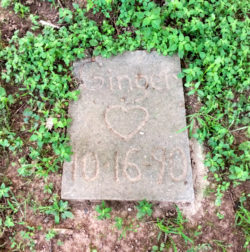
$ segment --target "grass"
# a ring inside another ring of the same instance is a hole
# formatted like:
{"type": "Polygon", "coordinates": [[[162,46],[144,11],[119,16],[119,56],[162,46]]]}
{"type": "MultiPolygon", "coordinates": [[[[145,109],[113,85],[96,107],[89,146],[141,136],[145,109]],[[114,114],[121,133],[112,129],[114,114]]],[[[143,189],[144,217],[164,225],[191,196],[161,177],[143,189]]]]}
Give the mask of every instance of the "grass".
{"type": "MultiPolygon", "coordinates": [[[[179,77],[183,79],[189,95],[195,95],[202,105],[199,111],[189,117],[189,128],[191,132],[194,124],[198,124],[199,128],[193,136],[208,146],[209,150],[206,156],[205,164],[209,169],[211,178],[216,185],[216,205],[220,207],[225,192],[249,179],[250,142],[246,139],[250,136],[249,117],[249,98],[247,94],[249,87],[249,71],[247,58],[249,51],[247,36],[249,24],[248,11],[249,4],[247,0],[237,1],[219,0],[215,1],[191,0],[174,0],[161,7],[152,1],[147,0],[111,1],[88,1],[88,11],[95,13],[102,13],[105,18],[99,24],[87,18],[86,10],[73,3],[74,11],[64,8],[59,9],[59,23],[62,28],[40,27],[36,21],[39,17],[30,16],[34,24],[33,29],[37,30],[36,34],[30,31],[21,38],[17,30],[7,45],[0,41],[0,63],[1,73],[0,102],[0,152],[11,154],[18,166],[18,173],[25,181],[40,178],[47,181],[52,173],[58,173],[64,160],[70,160],[71,150],[66,130],[70,122],[67,113],[69,101],[77,99],[79,93],[75,89],[71,74],[71,63],[77,59],[84,59],[86,50],[91,49],[93,56],[108,57],[137,49],[154,50],[163,55],[172,55],[176,52],[186,65],[179,77]],[[13,126],[14,110],[23,105],[25,110],[19,116],[20,124],[13,126]],[[11,93],[13,86],[16,91],[11,93]]],[[[12,234],[10,238],[13,249],[24,249],[25,244],[34,250],[33,235],[37,230],[21,220],[26,207],[33,207],[28,202],[26,206],[20,202],[11,190],[6,189],[11,187],[11,181],[1,184],[2,196],[0,200],[1,206],[1,233],[12,234]],[[17,233],[11,232],[22,225],[23,230],[20,237],[23,242],[19,243],[15,240],[17,233]]],[[[53,194],[53,187],[47,185],[45,189],[51,193],[51,201],[36,210],[54,217],[57,224],[64,218],[72,217],[68,205],[53,194]]],[[[242,202],[236,212],[236,225],[242,229],[246,237],[245,248],[249,242],[248,236],[249,212],[242,202]]],[[[186,242],[190,240],[185,236],[181,219],[176,222],[157,222],[158,227],[170,237],[173,232],[177,232],[186,242]]],[[[3,6],[13,8],[14,12],[25,18],[29,18],[29,9],[16,1],[0,0],[3,6]]],[[[147,206],[141,213],[151,215],[151,207],[147,206]]]]}
{"type": "Polygon", "coordinates": [[[110,217],[111,208],[107,207],[105,201],[101,201],[103,202],[101,204],[96,206],[96,209],[95,209],[98,214],[97,218],[100,220],[106,219],[110,219],[111,215],[110,217]]]}
{"type": "Polygon", "coordinates": [[[236,210],[235,221],[236,225],[240,227],[241,228],[243,232],[245,237],[245,241],[244,248],[247,248],[250,242],[250,212],[245,208],[245,204],[247,199],[245,195],[243,194],[240,199],[240,205],[237,211],[236,210]]]}
{"type": "Polygon", "coordinates": [[[177,217],[175,218],[171,218],[160,220],[157,221],[157,225],[160,231],[161,231],[160,236],[162,232],[163,233],[165,234],[167,238],[166,243],[168,248],[170,248],[170,247],[176,252],[177,250],[177,246],[173,238],[173,236],[178,236],[182,238],[184,240],[185,244],[190,243],[194,243],[194,241],[189,237],[185,234],[185,232],[184,223],[188,221],[184,219],[178,207],[176,207],[177,213],[177,217]]]}

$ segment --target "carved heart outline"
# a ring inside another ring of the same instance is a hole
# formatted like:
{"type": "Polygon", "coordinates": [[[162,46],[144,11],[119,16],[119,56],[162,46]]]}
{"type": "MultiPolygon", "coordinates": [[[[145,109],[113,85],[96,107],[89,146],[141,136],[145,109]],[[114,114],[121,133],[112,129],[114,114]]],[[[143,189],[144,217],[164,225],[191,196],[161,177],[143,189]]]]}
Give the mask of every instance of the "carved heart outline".
{"type": "Polygon", "coordinates": [[[116,135],[126,141],[128,141],[136,135],[144,126],[148,120],[149,118],[149,114],[146,108],[142,107],[138,105],[131,106],[128,108],[125,107],[121,105],[114,105],[107,107],[107,108],[105,112],[105,122],[107,126],[108,129],[116,135]],[[113,127],[111,122],[109,121],[108,116],[109,112],[116,109],[118,109],[122,111],[122,112],[129,113],[129,111],[136,110],[141,110],[145,114],[144,118],[135,129],[128,134],[122,134],[113,127]]]}

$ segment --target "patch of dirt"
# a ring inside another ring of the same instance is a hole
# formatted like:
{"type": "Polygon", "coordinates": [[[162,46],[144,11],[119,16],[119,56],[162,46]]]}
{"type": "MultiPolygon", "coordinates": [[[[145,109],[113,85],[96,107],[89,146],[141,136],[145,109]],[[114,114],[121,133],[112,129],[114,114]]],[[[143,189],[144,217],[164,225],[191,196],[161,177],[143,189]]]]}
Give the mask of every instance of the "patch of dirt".
{"type": "MultiPolygon", "coordinates": [[[[1,35],[3,40],[5,41],[9,41],[13,35],[15,31],[19,30],[19,36],[22,37],[26,34],[26,32],[30,30],[32,24],[27,14],[23,19],[19,14],[15,14],[11,7],[5,9],[0,6],[0,28],[2,35],[1,35]]],[[[41,18],[38,20],[42,20],[51,22],[52,24],[56,24],[59,18],[58,11],[58,7],[54,6],[52,6],[49,2],[45,1],[33,0],[26,0],[28,1],[23,1],[23,5],[24,4],[30,8],[30,13],[34,15],[37,15],[41,18]]]]}
{"type": "Polygon", "coordinates": [[[101,13],[93,14],[90,10],[86,15],[88,18],[96,22],[98,26],[101,26],[103,22],[106,18],[105,18],[104,14],[101,13]]]}
{"type": "MultiPolygon", "coordinates": [[[[24,124],[23,117],[23,113],[27,106],[27,100],[30,99],[26,96],[27,97],[19,99],[14,95],[17,93],[21,94],[19,91],[19,87],[15,85],[15,86],[9,83],[5,83],[5,82],[1,80],[0,84],[5,90],[7,94],[7,96],[12,95],[14,99],[17,99],[15,103],[8,106],[8,110],[3,109],[0,113],[0,116],[4,117],[3,121],[0,117],[0,119],[0,127],[5,128],[10,128],[11,132],[15,133],[15,136],[21,138],[24,143],[30,136],[30,133],[22,131],[22,128],[24,124]]],[[[0,151],[0,173],[7,169],[11,162],[15,162],[17,160],[17,156],[11,156],[6,150],[1,148],[0,151]]],[[[21,153],[19,149],[19,154],[17,155],[24,155],[27,151],[28,147],[27,146],[22,149],[21,153]]],[[[0,71],[2,70],[0,65],[0,71]]]]}
{"type": "MultiPolygon", "coordinates": [[[[43,251],[87,251],[91,252],[94,249],[105,252],[114,251],[151,251],[152,246],[158,245],[166,239],[163,234],[158,241],[159,230],[156,225],[157,219],[176,218],[176,212],[173,204],[154,203],[152,217],[148,217],[142,221],[136,220],[136,202],[107,201],[107,206],[112,208],[111,219],[105,220],[98,220],[95,208],[100,202],[87,201],[81,202],[70,202],[75,219],[68,219],[63,221],[58,226],[54,222],[54,217],[35,212],[32,208],[33,202],[42,205],[48,205],[52,204],[52,195],[44,192],[45,180],[36,178],[32,179],[22,179],[17,172],[18,166],[8,168],[6,176],[12,180],[12,190],[17,196],[20,202],[27,200],[27,205],[31,205],[26,210],[25,219],[28,224],[35,227],[41,226],[41,230],[36,232],[33,238],[36,244],[36,251],[43,251]],[[115,227],[115,217],[122,217],[126,226],[132,228],[121,236],[122,232],[115,227]],[[55,230],[57,234],[52,240],[48,241],[44,238],[49,229],[55,230]],[[61,241],[64,245],[59,245],[61,241]]],[[[212,192],[216,189],[211,183],[209,187],[206,191],[206,196],[201,199],[199,208],[190,212],[190,204],[179,204],[180,208],[189,219],[185,226],[184,233],[193,239],[197,247],[200,244],[210,244],[211,248],[219,250],[218,241],[225,246],[226,251],[243,251],[244,238],[240,232],[234,225],[234,220],[235,206],[234,199],[226,192],[221,208],[215,207],[214,203],[215,197],[212,192]],[[199,225],[201,234],[195,237],[194,233],[199,225]],[[223,219],[219,220],[217,216],[217,211],[224,215],[223,219]]],[[[54,192],[60,195],[61,179],[61,174],[51,174],[47,183],[53,183],[54,188],[54,192]]],[[[185,241],[178,236],[172,236],[179,249],[178,251],[186,251],[185,241]]],[[[18,226],[15,231],[22,231],[23,226],[18,226]]],[[[237,190],[242,191],[250,187],[245,187],[237,190]]],[[[204,196],[204,190],[200,192],[204,196]]]]}
{"type": "Polygon", "coordinates": [[[167,2],[164,0],[154,0],[154,2],[160,6],[162,6],[167,2]]]}
{"type": "Polygon", "coordinates": [[[22,36],[28,31],[31,25],[31,23],[27,18],[26,20],[22,18],[17,15],[13,15],[13,11],[12,13],[9,9],[3,9],[1,6],[0,9],[0,24],[1,36],[4,41],[8,41],[13,35],[15,31],[19,30],[19,35],[22,36]]]}
{"type": "MultiPolygon", "coordinates": [[[[116,216],[123,217],[128,225],[132,224],[134,231],[128,231],[125,238],[120,239],[121,232],[117,231],[114,225],[114,221],[106,220],[101,221],[96,219],[96,214],[93,203],[85,204],[87,203],[83,203],[77,207],[74,212],[75,219],[71,225],[65,227],[72,230],[72,224],[76,227],[77,227],[77,231],[75,230],[72,235],[64,238],[65,239],[63,248],[62,248],[57,251],[69,251],[71,248],[75,251],[90,251],[91,248],[95,248],[99,251],[147,251],[147,249],[151,248],[155,241],[155,238],[157,234],[157,230],[155,226],[145,223],[138,224],[138,221],[134,220],[135,216],[134,203],[120,203],[120,208],[113,210],[111,218],[118,217],[116,216]],[[129,213],[128,209],[132,209],[129,213]]],[[[114,203],[112,201],[111,208],[114,203]]]]}
{"type": "Polygon", "coordinates": [[[242,131],[239,130],[237,131],[232,132],[232,133],[234,137],[234,145],[238,145],[237,146],[244,142],[249,140],[249,137],[247,137],[244,130],[242,131]]]}
{"type": "Polygon", "coordinates": [[[27,1],[24,2],[26,2],[25,4],[31,8],[30,9],[30,10],[32,14],[37,15],[40,17],[40,20],[48,21],[54,24],[55,24],[58,22],[59,18],[58,11],[58,7],[52,5],[46,1],[32,0],[28,0],[29,4],[27,5],[27,1]]]}

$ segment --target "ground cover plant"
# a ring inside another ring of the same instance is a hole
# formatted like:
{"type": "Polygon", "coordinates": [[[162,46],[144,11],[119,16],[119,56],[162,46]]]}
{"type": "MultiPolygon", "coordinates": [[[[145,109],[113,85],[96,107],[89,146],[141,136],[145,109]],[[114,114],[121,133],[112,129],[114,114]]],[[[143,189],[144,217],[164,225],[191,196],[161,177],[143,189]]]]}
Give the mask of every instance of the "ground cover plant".
{"type": "MultiPolygon", "coordinates": [[[[73,217],[67,202],[62,201],[49,181],[53,174],[60,174],[63,161],[70,160],[71,150],[66,130],[70,122],[67,113],[69,101],[78,99],[77,84],[72,77],[72,62],[90,55],[108,57],[136,49],[155,50],[162,55],[172,55],[176,52],[182,60],[183,73],[178,74],[185,84],[187,95],[195,97],[200,109],[191,112],[188,117],[188,128],[191,135],[206,146],[206,156],[205,163],[209,170],[209,180],[215,185],[215,206],[221,206],[225,193],[242,188],[249,182],[250,143],[248,139],[250,134],[249,119],[249,71],[247,58],[249,50],[248,41],[248,32],[249,22],[248,13],[249,5],[248,1],[210,0],[186,0],[162,1],[138,0],[88,1],[85,7],[75,3],[70,3],[67,9],[64,1],[52,1],[50,8],[55,8],[58,14],[58,22],[52,26],[39,23],[40,18],[24,2],[1,0],[2,7],[6,8],[19,18],[29,20],[31,25],[26,34],[15,31],[10,40],[0,38],[0,66],[1,70],[0,91],[0,146],[1,168],[10,166],[17,171],[24,184],[32,185],[33,181],[43,181],[44,199],[38,204],[32,195],[22,195],[12,187],[13,182],[11,177],[2,174],[0,186],[0,203],[1,247],[14,250],[36,250],[35,233],[44,232],[53,239],[55,232],[38,225],[30,225],[26,220],[26,214],[31,208],[34,214],[46,215],[57,223],[64,219],[73,217]],[[195,125],[198,125],[198,130],[194,131],[195,125]],[[98,20],[94,20],[94,15],[98,16],[98,20]]],[[[173,249],[199,249],[196,238],[190,239],[184,230],[185,222],[159,221],[151,222],[167,235],[173,249]],[[185,243],[175,244],[170,232],[185,239],[185,243]]],[[[241,241],[241,250],[247,250],[249,243],[249,217],[248,192],[240,189],[235,198],[235,225],[245,234],[245,239],[241,241]]],[[[152,215],[152,205],[146,201],[139,202],[137,216],[142,223],[143,217],[152,215]]],[[[223,243],[215,240],[207,244],[199,244],[200,248],[217,249],[230,249],[223,243]]],[[[98,209],[100,219],[110,218],[110,210],[103,202],[98,209]]],[[[159,237],[159,244],[147,249],[164,251],[166,244],[159,237]]],[[[111,218],[119,230],[125,227],[120,217],[111,218]]],[[[223,219],[224,215],[218,209],[218,218],[223,219]]],[[[177,214],[176,221],[181,216],[177,214]]],[[[97,248],[90,246],[93,251],[97,248]]]]}

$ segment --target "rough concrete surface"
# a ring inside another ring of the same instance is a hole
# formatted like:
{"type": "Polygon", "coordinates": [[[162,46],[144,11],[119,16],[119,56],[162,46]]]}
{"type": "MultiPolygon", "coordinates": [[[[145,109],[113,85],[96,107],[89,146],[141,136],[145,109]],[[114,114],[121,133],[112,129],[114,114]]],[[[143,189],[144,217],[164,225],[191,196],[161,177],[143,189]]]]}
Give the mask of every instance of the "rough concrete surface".
{"type": "Polygon", "coordinates": [[[106,59],[98,57],[93,60],[88,59],[74,63],[74,75],[81,82],[79,100],[70,104],[69,113],[72,119],[72,124],[69,129],[70,138],[74,154],[70,163],[65,161],[62,184],[62,198],[80,200],[142,200],[142,199],[173,202],[192,202],[194,198],[190,157],[189,143],[186,131],[177,132],[186,126],[184,100],[182,82],[176,75],[181,71],[179,58],[175,56],[171,57],[159,56],[156,52],[150,53],[143,51],[136,51],[106,59]]]}

